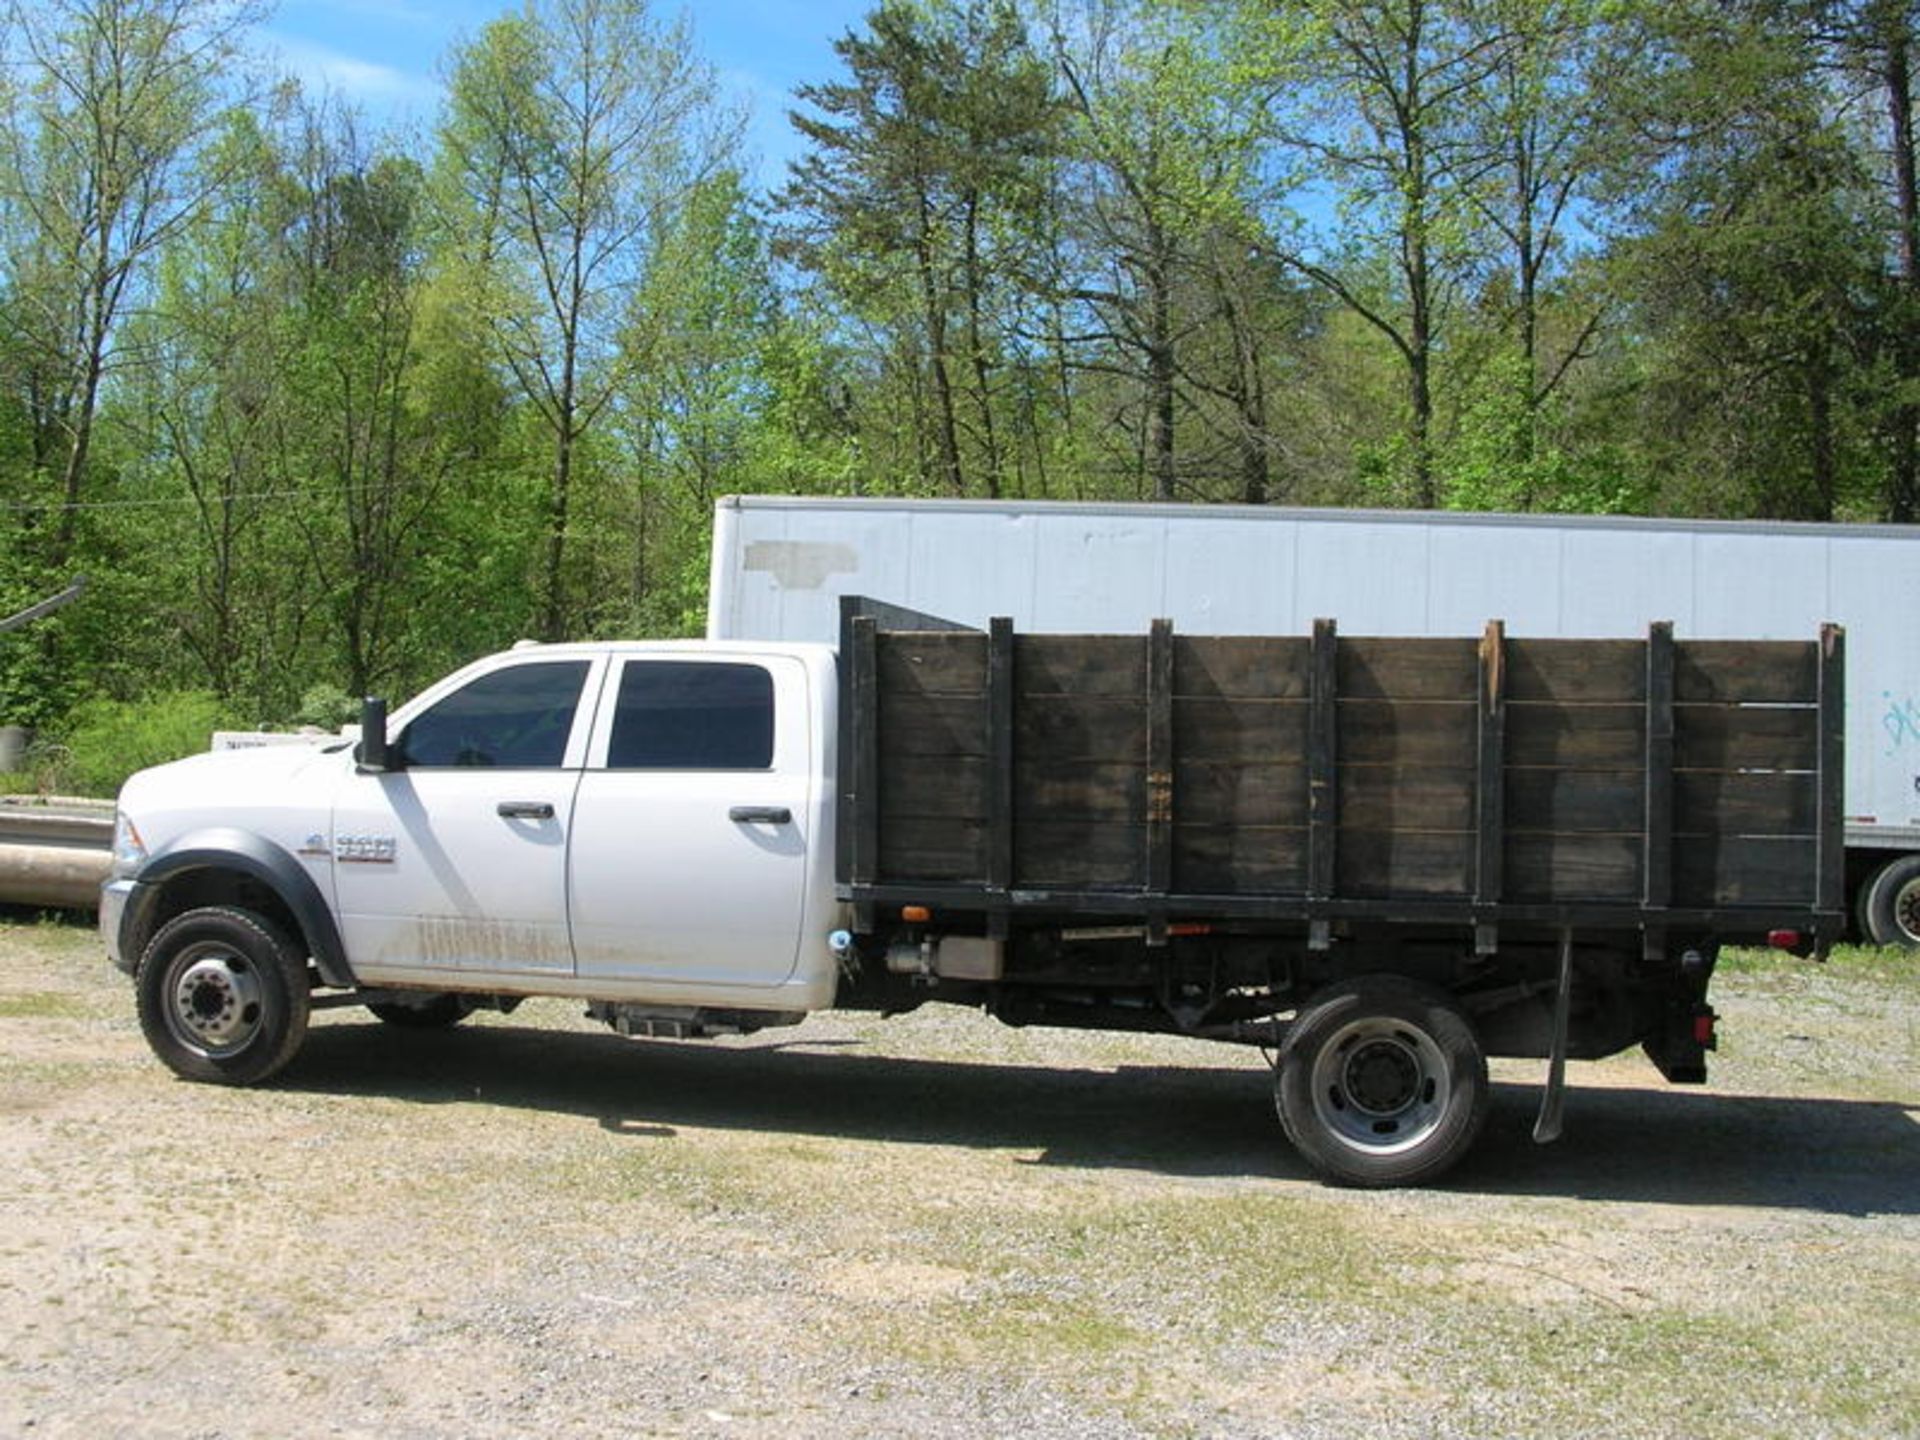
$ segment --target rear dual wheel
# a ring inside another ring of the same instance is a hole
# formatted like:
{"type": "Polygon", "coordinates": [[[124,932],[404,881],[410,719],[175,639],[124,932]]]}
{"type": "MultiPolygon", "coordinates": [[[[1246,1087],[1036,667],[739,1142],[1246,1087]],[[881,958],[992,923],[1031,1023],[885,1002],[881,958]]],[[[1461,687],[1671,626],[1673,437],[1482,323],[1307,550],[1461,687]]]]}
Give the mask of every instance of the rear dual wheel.
{"type": "Polygon", "coordinates": [[[1314,1167],[1338,1183],[1369,1187],[1412,1185],[1432,1180],[1456,1163],[1472,1145],[1485,1121],[1489,1095],[1485,1057],[1470,1021],[1451,997],[1438,989],[1396,976],[1368,976],[1334,985],[1316,996],[1299,1012],[1282,1047],[1276,1085],[1276,1107],[1288,1138],[1314,1167]]]}
{"type": "Polygon", "coordinates": [[[1890,861],[1871,877],[1859,894],[1857,918],[1862,935],[1876,945],[1920,948],[1920,855],[1904,855],[1890,861]]]}

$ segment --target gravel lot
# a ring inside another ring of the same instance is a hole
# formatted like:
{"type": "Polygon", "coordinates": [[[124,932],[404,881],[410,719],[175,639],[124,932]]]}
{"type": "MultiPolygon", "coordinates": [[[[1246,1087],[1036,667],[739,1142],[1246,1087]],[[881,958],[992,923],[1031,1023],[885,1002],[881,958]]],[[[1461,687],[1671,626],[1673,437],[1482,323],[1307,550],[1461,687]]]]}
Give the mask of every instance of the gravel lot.
{"type": "Polygon", "coordinates": [[[1574,1068],[1566,1141],[1544,1150],[1527,1141],[1541,1065],[1503,1066],[1488,1137],[1443,1190],[1377,1194],[1320,1187],[1280,1140],[1258,1054],[1173,1041],[1008,1030],[970,1014],[926,1012],[890,1023],[823,1016],[797,1030],[701,1045],[622,1040],[553,1002],[435,1036],[392,1031],[356,1010],[320,1014],[303,1058],[271,1089],[233,1092],[175,1082],[144,1050],[126,981],[108,968],[89,929],[14,918],[0,936],[0,1434],[70,1436],[1233,1436],[1920,1436],[1920,968],[1859,951],[1828,966],[1756,958],[1722,979],[1723,1049],[1709,1090],[1669,1090],[1638,1056],[1574,1068]]]}

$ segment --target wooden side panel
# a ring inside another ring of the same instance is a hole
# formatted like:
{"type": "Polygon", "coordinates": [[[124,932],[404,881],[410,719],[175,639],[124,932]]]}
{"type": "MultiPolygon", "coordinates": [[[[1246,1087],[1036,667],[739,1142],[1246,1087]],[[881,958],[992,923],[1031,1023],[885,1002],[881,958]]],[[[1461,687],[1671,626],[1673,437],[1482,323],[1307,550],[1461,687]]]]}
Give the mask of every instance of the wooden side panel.
{"type": "Polygon", "coordinates": [[[1789,905],[1813,904],[1815,897],[1815,838],[1698,834],[1679,832],[1674,840],[1675,902],[1681,904],[1716,905],[1744,904],[1789,905]]]}
{"type": "Polygon", "coordinates": [[[1341,826],[1336,864],[1337,894],[1347,898],[1470,898],[1474,881],[1475,839],[1472,829],[1452,832],[1378,831],[1357,830],[1341,826]]]}
{"type": "Polygon", "coordinates": [[[985,882],[988,828],[985,820],[960,817],[882,816],[880,826],[881,881],[985,882]]]}
{"type": "Polygon", "coordinates": [[[1174,689],[1176,696],[1195,698],[1273,700],[1306,700],[1310,693],[1310,643],[1302,638],[1193,637],[1174,635],[1174,689]]]}
{"type": "Polygon", "coordinates": [[[876,655],[880,691],[888,696],[980,695],[986,688],[989,637],[978,632],[880,632],[877,638],[876,655]]]}
{"type": "Polygon", "coordinates": [[[1174,826],[1174,870],[1177,888],[1190,893],[1242,895],[1274,894],[1299,895],[1306,889],[1307,829],[1303,826],[1181,824],[1174,826]]]}
{"type": "Polygon", "coordinates": [[[1341,639],[1337,659],[1338,822],[1334,893],[1359,898],[1472,898],[1478,878],[1475,781],[1480,760],[1481,712],[1481,643],[1474,640],[1341,639]]]}
{"type": "Polygon", "coordinates": [[[1035,635],[1016,637],[1014,648],[1014,805],[1017,818],[1012,855],[1013,883],[1018,886],[1142,888],[1148,880],[1147,827],[1149,808],[1149,645],[1145,637],[1035,635]]]}
{"type": "Polygon", "coordinates": [[[1640,767],[1644,751],[1645,717],[1642,705],[1601,703],[1562,706],[1547,703],[1513,701],[1509,706],[1506,727],[1506,760],[1509,767],[1615,770],[1640,767]]]}
{"type": "Polygon", "coordinates": [[[1341,637],[1337,665],[1338,694],[1345,700],[1386,699],[1414,700],[1425,699],[1472,701],[1477,689],[1479,642],[1474,639],[1390,639],[1341,637]]]}
{"type": "Polygon", "coordinates": [[[1305,762],[1311,706],[1311,643],[1303,638],[1188,637],[1172,636],[1172,887],[1185,892],[1232,894],[1302,893],[1306,886],[1308,772],[1305,762]]]}
{"type": "Polygon", "coordinates": [[[1224,699],[1175,696],[1173,714],[1176,758],[1188,762],[1216,762],[1231,765],[1278,765],[1297,767],[1305,762],[1310,703],[1299,700],[1224,699]]]}
{"type": "Polygon", "coordinates": [[[1130,636],[1022,635],[1015,640],[1015,663],[1019,678],[1018,691],[1024,697],[1057,696],[1118,698],[1140,704],[1147,693],[1147,647],[1143,638],[1130,636]]]}
{"type": "Polygon", "coordinates": [[[1814,835],[1819,821],[1816,777],[1807,774],[1693,771],[1678,773],[1675,778],[1676,828],[1690,833],[1722,833],[1814,835]]]}
{"type": "Polygon", "coordinates": [[[1504,770],[1507,831],[1503,848],[1507,897],[1517,902],[1544,903],[1604,902],[1634,905],[1642,899],[1647,850],[1647,772],[1650,680],[1648,643],[1636,641],[1513,640],[1507,646],[1510,704],[1504,770]]]}
{"type": "Polygon", "coordinates": [[[1638,834],[1641,828],[1643,806],[1642,773],[1638,770],[1555,770],[1539,768],[1512,768],[1507,773],[1507,811],[1509,832],[1583,834],[1603,833],[1638,834]]]}
{"type": "Polygon", "coordinates": [[[1509,898],[1518,901],[1541,902],[1607,901],[1633,905],[1639,898],[1643,838],[1636,834],[1540,834],[1510,837],[1506,854],[1509,898]]]}
{"type": "Polygon", "coordinates": [[[1177,636],[1018,636],[1002,624],[992,632],[878,632],[850,693],[870,707],[871,772],[860,784],[873,879],[1069,891],[1079,889],[1164,894],[1474,901],[1488,914],[1505,904],[1812,905],[1836,791],[1819,774],[1834,763],[1836,662],[1808,643],[1677,642],[1659,625],[1648,642],[1507,639],[1497,624],[1480,640],[1340,638],[1327,623],[1310,639],[1177,636]]]}
{"type": "Polygon", "coordinates": [[[877,850],[879,879],[986,882],[993,777],[990,720],[987,692],[988,636],[974,632],[886,631],[876,636],[874,662],[877,685],[879,792],[877,850]]]}
{"type": "Polygon", "coordinates": [[[1678,703],[1768,704],[1783,703],[1816,704],[1818,697],[1818,653],[1813,646],[1798,642],[1676,642],[1675,647],[1675,698],[1678,703]]]}
{"type": "Polygon", "coordinates": [[[1645,645],[1636,639],[1615,641],[1509,638],[1506,643],[1507,693],[1509,700],[1563,704],[1639,703],[1645,698],[1645,645]]]}
{"type": "Polygon", "coordinates": [[[1818,834],[1820,818],[1819,768],[1821,759],[1820,654],[1817,646],[1786,642],[1683,642],[1675,644],[1673,901],[1680,905],[1813,904],[1819,897],[1818,834]]]}

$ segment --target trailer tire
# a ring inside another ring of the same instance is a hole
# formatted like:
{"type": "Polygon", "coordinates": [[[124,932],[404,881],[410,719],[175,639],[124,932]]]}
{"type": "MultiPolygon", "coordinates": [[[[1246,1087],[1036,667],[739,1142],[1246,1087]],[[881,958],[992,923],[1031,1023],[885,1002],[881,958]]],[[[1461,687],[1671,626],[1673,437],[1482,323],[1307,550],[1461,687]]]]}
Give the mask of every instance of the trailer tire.
{"type": "Polygon", "coordinates": [[[1275,1085],[1277,1111],[1288,1139],[1317,1170],[1336,1183],[1362,1187],[1392,1187],[1430,1182],[1457,1162],[1473,1144],[1485,1122],[1490,1093],[1484,1052],[1468,1016],[1444,991],[1402,977],[1381,975],[1343,981],[1319,993],[1300,1010],[1282,1046],[1275,1085]]]}
{"type": "Polygon", "coordinates": [[[1893,858],[1873,875],[1860,896],[1859,918],[1866,938],[1876,945],[1920,948],[1920,855],[1907,854],[1893,858]]]}
{"type": "Polygon", "coordinates": [[[382,1022],[404,1029],[415,1030],[446,1029],[458,1024],[473,1013],[474,1005],[467,996],[453,993],[440,993],[421,1003],[368,1002],[367,1009],[382,1022]]]}
{"type": "Polygon", "coordinates": [[[143,1033],[154,1053],[179,1076],[190,1080],[235,1085],[258,1084],[280,1071],[299,1050],[306,1032],[311,1003],[306,954],[269,920],[249,910],[205,906],[182,913],[162,926],[145,950],[136,977],[137,1008],[143,1033]]]}

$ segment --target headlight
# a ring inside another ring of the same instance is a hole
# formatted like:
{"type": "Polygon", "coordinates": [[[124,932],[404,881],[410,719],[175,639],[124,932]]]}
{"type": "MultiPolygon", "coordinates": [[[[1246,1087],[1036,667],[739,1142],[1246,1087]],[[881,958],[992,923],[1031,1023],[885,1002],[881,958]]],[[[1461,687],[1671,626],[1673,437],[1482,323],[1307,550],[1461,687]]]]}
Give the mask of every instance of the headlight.
{"type": "Polygon", "coordinates": [[[146,862],[148,851],[133,821],[123,812],[117,811],[113,833],[111,875],[116,879],[128,877],[134,873],[146,862]]]}

